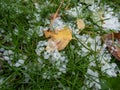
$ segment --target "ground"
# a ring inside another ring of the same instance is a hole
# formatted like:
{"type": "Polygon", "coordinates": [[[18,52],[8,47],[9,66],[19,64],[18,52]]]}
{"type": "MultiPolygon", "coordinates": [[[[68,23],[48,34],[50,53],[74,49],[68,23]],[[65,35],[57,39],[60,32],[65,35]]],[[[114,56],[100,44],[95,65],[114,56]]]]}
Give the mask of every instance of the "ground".
{"type": "Polygon", "coordinates": [[[118,33],[120,30],[120,13],[119,6],[120,2],[117,0],[112,1],[106,0],[13,0],[7,1],[9,0],[0,1],[0,89],[5,90],[39,90],[102,90],[118,90],[120,87],[119,85],[120,81],[120,62],[108,51],[107,46],[103,39],[104,35],[111,33],[118,33]],[[57,38],[50,41],[50,38],[46,38],[44,32],[48,30],[55,33],[51,36],[57,38]],[[62,37],[62,32],[58,38],[57,33],[62,30],[66,28],[67,26],[69,31],[63,35],[62,37]],[[66,46],[60,50],[57,49],[57,45],[62,45],[61,43],[59,44],[56,40],[60,41],[63,40],[62,43],[66,46]],[[63,38],[70,40],[66,44],[63,38]],[[49,50],[45,48],[49,46],[49,50]],[[70,38],[66,35],[70,35],[71,34],[70,38]],[[70,34],[67,33],[70,31],[70,34]]]}

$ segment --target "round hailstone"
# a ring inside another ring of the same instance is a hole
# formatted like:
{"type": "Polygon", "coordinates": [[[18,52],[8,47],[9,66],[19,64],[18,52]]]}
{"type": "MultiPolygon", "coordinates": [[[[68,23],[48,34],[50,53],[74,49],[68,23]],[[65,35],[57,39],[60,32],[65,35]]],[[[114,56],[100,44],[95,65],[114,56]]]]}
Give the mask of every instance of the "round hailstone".
{"type": "Polygon", "coordinates": [[[24,60],[20,59],[17,61],[17,64],[16,62],[14,66],[18,67],[24,64],[24,60]]]}
{"type": "Polygon", "coordinates": [[[0,48],[0,52],[4,52],[5,49],[4,48],[0,48]]]}
{"type": "Polygon", "coordinates": [[[7,56],[2,57],[5,59],[3,60],[9,61],[11,59],[7,56]]]}
{"type": "Polygon", "coordinates": [[[49,59],[50,55],[50,53],[48,52],[44,52],[43,57],[44,55],[44,59],[49,59]]]}

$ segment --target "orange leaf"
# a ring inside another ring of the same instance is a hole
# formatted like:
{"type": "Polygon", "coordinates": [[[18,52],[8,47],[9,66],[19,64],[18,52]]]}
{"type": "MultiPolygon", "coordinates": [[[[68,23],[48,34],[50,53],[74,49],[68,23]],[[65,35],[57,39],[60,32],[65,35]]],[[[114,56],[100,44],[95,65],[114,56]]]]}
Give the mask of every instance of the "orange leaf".
{"type": "Polygon", "coordinates": [[[45,31],[44,33],[46,38],[50,37],[51,38],[47,41],[49,41],[48,44],[47,49],[49,47],[48,51],[49,50],[52,51],[53,50],[54,52],[54,48],[57,47],[57,50],[63,50],[68,44],[72,38],[72,33],[70,29],[66,27],[65,28],[61,30],[56,30],[52,31],[48,30],[50,31],[45,31]],[[53,42],[54,44],[53,45],[49,43],[53,42]],[[50,49],[50,47],[51,47],[51,48],[50,49]]]}

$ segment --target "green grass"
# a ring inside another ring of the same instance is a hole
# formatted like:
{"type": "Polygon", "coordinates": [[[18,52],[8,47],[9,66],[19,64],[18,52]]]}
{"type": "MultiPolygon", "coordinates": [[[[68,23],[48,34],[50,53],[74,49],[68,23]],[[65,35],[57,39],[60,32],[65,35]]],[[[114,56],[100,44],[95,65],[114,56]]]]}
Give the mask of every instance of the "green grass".
{"type": "MultiPolygon", "coordinates": [[[[119,86],[117,82],[120,82],[118,79],[114,78],[113,79],[107,76],[108,75],[100,74],[102,73],[100,70],[99,64],[97,61],[98,56],[97,55],[99,52],[91,50],[90,45],[87,46],[74,35],[72,36],[77,39],[75,39],[71,40],[71,41],[67,47],[62,51],[59,52],[67,56],[67,58],[68,62],[66,66],[67,68],[66,73],[64,73],[58,78],[43,79],[43,73],[47,71],[50,72],[51,76],[55,74],[58,70],[52,65],[54,64],[49,63],[49,58],[47,61],[42,55],[38,56],[35,51],[37,45],[39,41],[43,41],[47,39],[43,36],[39,36],[37,32],[37,30],[39,26],[48,27],[49,25],[48,23],[44,23],[46,19],[50,20],[51,13],[55,13],[59,5],[61,0],[27,0],[29,1],[19,0],[0,0],[0,34],[1,32],[0,39],[0,48],[4,48],[6,50],[11,50],[15,53],[11,55],[12,59],[11,62],[13,66],[8,63],[7,61],[3,60],[2,59],[3,55],[0,55],[0,80],[3,79],[2,84],[0,81],[0,89],[3,90],[57,90],[81,90],[84,85],[85,75],[87,71],[87,68],[92,68],[97,71],[100,75],[100,79],[102,87],[102,89],[106,89],[110,88],[116,90],[119,86]],[[90,49],[86,56],[81,56],[77,54],[78,50],[80,50],[84,47],[90,49]],[[23,59],[25,54],[25,56],[28,56],[23,65],[19,67],[15,67],[14,65],[18,60],[19,59],[23,59]],[[90,58],[93,54],[93,58],[98,66],[94,68],[95,67],[89,67],[90,59],[90,58]],[[42,64],[41,64],[37,61],[38,57],[42,59],[46,67],[42,68],[42,64]],[[36,9],[34,4],[35,2],[39,4],[41,12],[36,9]],[[40,16],[40,20],[36,21],[35,13],[39,15],[40,16]],[[18,29],[17,34],[15,34],[15,29],[18,29]],[[49,1],[49,5],[44,3],[48,1],[49,1]],[[78,42],[80,42],[81,46],[78,45],[78,42]],[[28,78],[28,82],[24,82],[28,78]],[[111,80],[114,83],[110,84],[111,80]],[[29,31],[31,28],[32,32],[29,31]],[[105,81],[104,84],[101,82],[105,81]],[[1,31],[4,30],[4,32],[1,31]],[[74,46],[74,48],[71,47],[74,46]]],[[[75,21],[77,18],[71,16],[66,14],[65,11],[66,13],[65,7],[69,4],[68,10],[76,6],[77,6],[78,3],[82,3],[84,7],[81,9],[83,9],[82,13],[80,17],[85,19],[85,20],[90,22],[90,24],[79,34],[90,34],[91,37],[93,37],[107,33],[103,31],[100,25],[95,22],[91,16],[93,12],[88,9],[89,4],[88,6],[86,3],[80,2],[80,0],[65,0],[65,1],[59,12],[61,13],[61,18],[62,18],[64,22],[68,23],[69,22],[75,25],[75,21]],[[96,27],[98,28],[93,28],[96,27]]],[[[101,2],[100,4],[101,8],[104,3],[108,3],[107,1],[105,2],[101,2]]],[[[114,58],[113,57],[113,62],[115,62],[114,58]]],[[[92,90],[89,87],[88,89],[92,90]]],[[[117,62],[118,64],[119,66],[119,62],[117,62]]]]}

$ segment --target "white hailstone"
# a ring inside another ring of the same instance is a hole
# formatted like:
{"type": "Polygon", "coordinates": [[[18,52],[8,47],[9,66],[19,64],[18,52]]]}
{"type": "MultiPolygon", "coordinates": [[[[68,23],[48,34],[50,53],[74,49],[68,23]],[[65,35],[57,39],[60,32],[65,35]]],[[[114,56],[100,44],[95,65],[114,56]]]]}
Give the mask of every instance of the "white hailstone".
{"type": "Polygon", "coordinates": [[[58,68],[61,64],[60,60],[58,60],[55,65],[56,65],[58,68]]]}
{"type": "Polygon", "coordinates": [[[116,63],[111,63],[111,65],[114,69],[115,68],[117,67],[116,63]]]}
{"type": "Polygon", "coordinates": [[[65,61],[66,65],[68,63],[68,59],[66,59],[65,61]]]}
{"type": "Polygon", "coordinates": [[[58,72],[57,75],[59,76],[63,73],[60,72],[58,72]]]}
{"type": "Polygon", "coordinates": [[[90,87],[94,87],[95,90],[100,90],[101,89],[101,85],[98,83],[100,83],[99,79],[95,79],[95,81],[91,82],[90,83],[90,87]]]}
{"type": "Polygon", "coordinates": [[[67,61],[65,57],[62,57],[60,58],[63,63],[65,60],[67,61]]]}
{"type": "Polygon", "coordinates": [[[19,31],[16,27],[14,30],[14,34],[17,35],[18,35],[19,31]]]}
{"type": "Polygon", "coordinates": [[[15,53],[11,50],[4,50],[3,54],[4,56],[7,55],[11,55],[15,53]]]}
{"type": "Polygon", "coordinates": [[[12,62],[10,60],[8,61],[7,61],[10,66],[12,66],[12,62]]]}
{"type": "Polygon", "coordinates": [[[34,3],[36,9],[39,10],[40,8],[40,7],[38,3],[34,3]]]}
{"type": "Polygon", "coordinates": [[[0,48],[0,52],[3,52],[5,49],[4,48],[0,48]]]}
{"type": "Polygon", "coordinates": [[[40,14],[36,13],[34,13],[35,18],[36,16],[36,21],[39,22],[40,20],[40,14]]]}
{"type": "Polygon", "coordinates": [[[82,8],[81,10],[82,7],[82,4],[80,4],[76,7],[72,8],[69,10],[67,10],[66,14],[70,15],[74,17],[78,17],[78,16],[81,12],[82,8]]]}
{"type": "Polygon", "coordinates": [[[22,57],[25,61],[28,57],[26,55],[22,55],[22,57]]]}
{"type": "Polygon", "coordinates": [[[11,59],[7,56],[3,56],[4,60],[9,61],[11,59]]]}
{"type": "Polygon", "coordinates": [[[97,51],[101,50],[101,46],[99,44],[96,48],[96,52],[97,51]]]}
{"type": "Polygon", "coordinates": [[[16,67],[18,67],[24,64],[24,60],[20,59],[13,65],[16,67]]]}
{"type": "Polygon", "coordinates": [[[103,59],[107,61],[108,62],[110,62],[111,58],[111,54],[105,54],[103,59]]]}
{"type": "Polygon", "coordinates": [[[89,64],[89,66],[91,66],[95,67],[96,65],[95,61],[91,61],[89,64]]]}
{"type": "Polygon", "coordinates": [[[82,47],[81,50],[85,53],[89,52],[89,50],[84,47],[82,47]]]}
{"type": "Polygon", "coordinates": [[[53,56],[57,61],[60,57],[61,59],[61,56],[59,52],[58,51],[53,53],[53,56]]]}
{"type": "Polygon", "coordinates": [[[100,36],[96,36],[95,39],[97,41],[98,45],[101,45],[101,37],[100,36]]]}
{"type": "Polygon", "coordinates": [[[44,55],[44,59],[49,59],[50,57],[50,53],[48,52],[44,52],[43,57],[44,55]]]}
{"type": "Polygon", "coordinates": [[[12,50],[8,50],[9,55],[15,54],[14,53],[12,50]]]}
{"type": "Polygon", "coordinates": [[[42,50],[38,49],[35,49],[36,54],[39,56],[41,55],[42,50]]]}
{"type": "MultiPolygon", "coordinates": [[[[101,71],[105,72],[106,74],[108,74],[109,76],[111,76],[111,77],[116,77],[117,75],[115,70],[114,67],[113,68],[111,64],[106,63],[101,67],[101,71]]],[[[114,65],[113,66],[114,66],[114,65]]]]}
{"type": "Polygon", "coordinates": [[[88,75],[85,76],[85,80],[84,83],[87,87],[91,88],[95,88],[93,89],[97,90],[101,89],[101,85],[99,84],[100,82],[98,76],[98,72],[96,71],[94,71],[90,69],[88,69],[86,74],[88,75]]]}
{"type": "Polygon", "coordinates": [[[64,64],[61,66],[66,69],[66,65],[64,64]]]}
{"type": "Polygon", "coordinates": [[[39,58],[37,59],[40,64],[43,64],[43,60],[42,62],[41,58],[39,58]]]}
{"type": "Polygon", "coordinates": [[[62,65],[62,67],[59,67],[59,71],[63,73],[66,73],[66,65],[62,65]]]}
{"type": "Polygon", "coordinates": [[[44,73],[43,73],[42,77],[44,78],[42,79],[47,79],[48,76],[46,72],[44,73]]]}
{"type": "Polygon", "coordinates": [[[9,55],[7,50],[6,49],[3,53],[3,55],[9,55]]]}
{"type": "Polygon", "coordinates": [[[84,2],[87,4],[94,4],[94,0],[85,0],[84,2]]]}
{"type": "Polygon", "coordinates": [[[30,38],[33,34],[34,32],[34,30],[32,28],[29,28],[27,32],[30,38]]]}
{"type": "Polygon", "coordinates": [[[81,44],[82,43],[78,42],[78,46],[81,46],[81,44]]]}
{"type": "Polygon", "coordinates": [[[81,51],[75,50],[75,53],[76,51],[78,55],[81,55],[81,51]]]}
{"type": "MultiPolygon", "coordinates": [[[[110,12],[109,13],[105,13],[104,19],[110,18],[107,20],[104,21],[104,24],[102,26],[103,26],[103,28],[105,28],[105,29],[112,29],[116,31],[120,31],[120,22],[118,21],[118,18],[116,16],[112,16],[112,13],[110,12]]],[[[108,8],[111,9],[111,8],[108,8]]],[[[108,11],[109,11],[109,10],[108,11]]],[[[110,10],[111,11],[111,10],[110,10]]]]}
{"type": "Polygon", "coordinates": [[[0,34],[4,33],[5,32],[4,29],[0,28],[0,34]]]}
{"type": "Polygon", "coordinates": [[[76,75],[75,72],[72,72],[72,75],[76,75]]]}
{"type": "Polygon", "coordinates": [[[91,46],[91,49],[95,51],[95,45],[96,47],[95,43],[91,43],[90,48],[91,46]]]}
{"type": "Polygon", "coordinates": [[[29,82],[30,78],[29,77],[25,77],[24,82],[27,83],[29,82]]]}
{"type": "Polygon", "coordinates": [[[98,77],[98,72],[95,71],[95,73],[93,70],[89,69],[87,69],[87,74],[93,76],[94,77],[98,77]]]}
{"type": "Polygon", "coordinates": [[[81,38],[83,37],[78,34],[76,34],[76,37],[79,39],[84,40],[81,38]]]}
{"type": "Polygon", "coordinates": [[[38,46],[44,46],[48,43],[46,41],[39,41],[38,46]]]}
{"type": "Polygon", "coordinates": [[[80,38],[83,42],[86,42],[89,37],[87,34],[83,34],[80,38]]]}
{"type": "Polygon", "coordinates": [[[48,77],[45,75],[43,75],[43,79],[46,79],[48,77]]]}
{"type": "Polygon", "coordinates": [[[53,75],[54,78],[58,78],[58,75],[53,75]]]}
{"type": "Polygon", "coordinates": [[[59,30],[63,29],[63,28],[65,25],[61,19],[60,17],[59,17],[55,19],[52,26],[53,28],[59,30]]]}
{"type": "Polygon", "coordinates": [[[95,42],[96,41],[89,36],[88,40],[86,41],[88,42],[92,43],[91,44],[95,42]]]}
{"type": "Polygon", "coordinates": [[[3,83],[4,79],[5,78],[0,78],[0,85],[3,83]]]}
{"type": "Polygon", "coordinates": [[[36,49],[35,50],[36,53],[39,57],[41,54],[41,52],[45,50],[45,47],[44,46],[48,43],[45,41],[39,41],[36,49]]]}
{"type": "MultiPolygon", "coordinates": [[[[46,19],[45,18],[44,23],[45,25],[49,25],[50,24],[50,20],[46,19]]],[[[44,30],[44,29],[43,28],[43,30],[44,30]]],[[[47,28],[47,30],[48,30],[48,29],[47,28]]]]}
{"type": "Polygon", "coordinates": [[[27,82],[31,79],[30,78],[29,74],[25,73],[24,74],[25,77],[24,82],[29,83],[27,82]]]}

